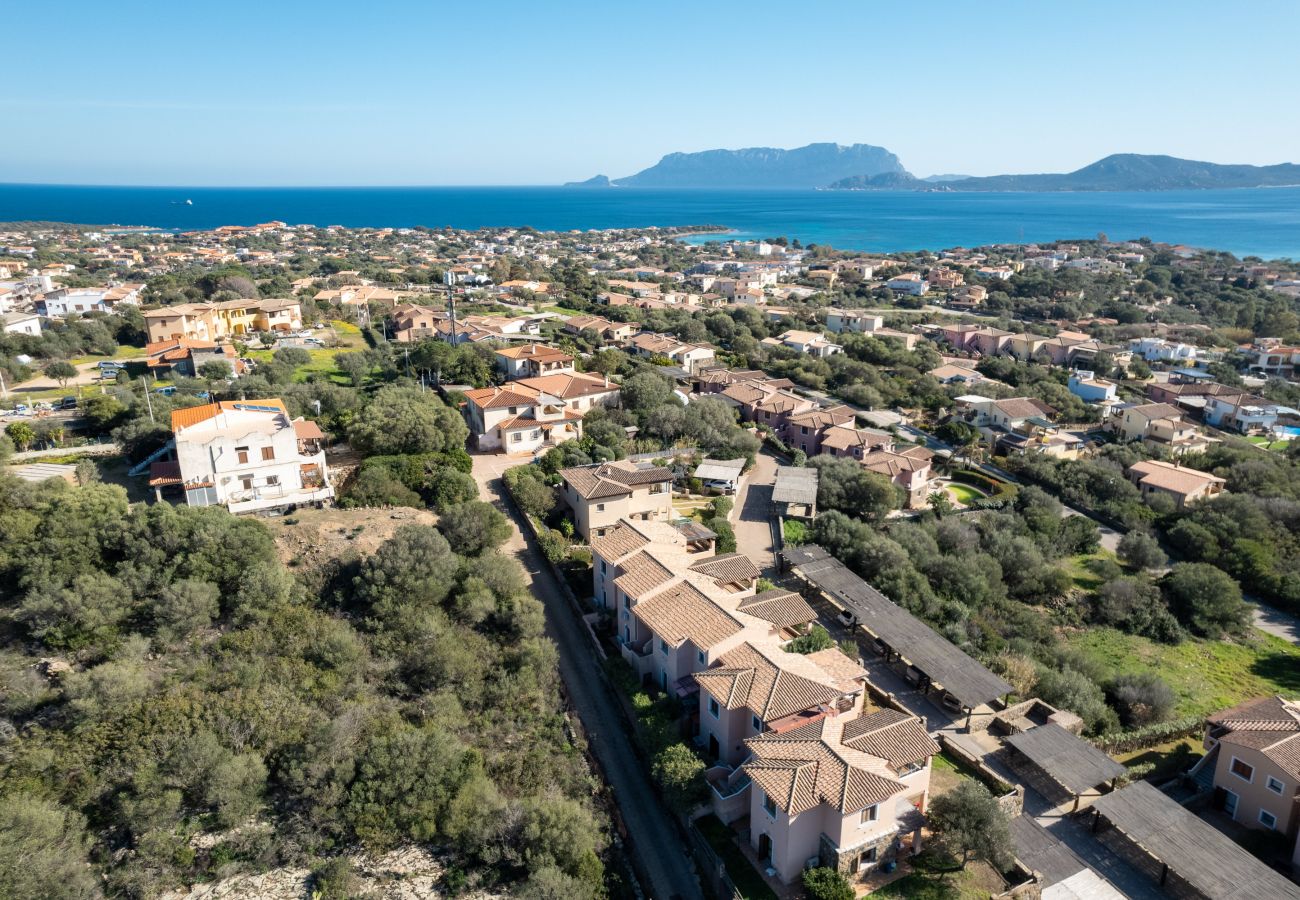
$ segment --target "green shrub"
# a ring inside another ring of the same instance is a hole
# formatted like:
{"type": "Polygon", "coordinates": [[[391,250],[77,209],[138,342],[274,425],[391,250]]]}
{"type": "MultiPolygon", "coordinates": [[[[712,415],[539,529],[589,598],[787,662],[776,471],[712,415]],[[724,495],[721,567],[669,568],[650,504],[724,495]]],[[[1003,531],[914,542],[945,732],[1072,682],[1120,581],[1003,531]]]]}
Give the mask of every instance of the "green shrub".
{"type": "Polygon", "coordinates": [[[845,876],[835,869],[828,867],[819,867],[803,871],[803,886],[810,900],[854,900],[855,894],[853,886],[845,876]]]}

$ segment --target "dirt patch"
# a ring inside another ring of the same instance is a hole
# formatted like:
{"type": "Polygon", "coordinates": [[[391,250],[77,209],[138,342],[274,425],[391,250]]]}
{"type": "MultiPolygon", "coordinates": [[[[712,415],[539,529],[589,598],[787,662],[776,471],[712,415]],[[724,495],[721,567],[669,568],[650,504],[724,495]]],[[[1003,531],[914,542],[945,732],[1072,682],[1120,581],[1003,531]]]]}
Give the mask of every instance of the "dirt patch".
{"type": "Polygon", "coordinates": [[[301,510],[284,517],[263,519],[274,538],[281,561],[292,568],[307,569],[319,568],[339,560],[367,556],[373,553],[401,526],[410,524],[431,525],[436,523],[437,517],[432,511],[403,507],[392,508],[316,509],[301,510]]]}
{"type": "MultiPolygon", "coordinates": [[[[359,897],[389,900],[422,900],[457,896],[443,887],[443,877],[447,868],[447,861],[423,849],[407,848],[376,857],[358,856],[350,857],[357,880],[359,897]]],[[[174,891],[163,895],[163,900],[301,900],[312,895],[310,870],[303,868],[283,868],[260,874],[239,875],[213,883],[198,885],[187,891],[174,891]]],[[[460,896],[469,900],[495,900],[503,895],[474,891],[460,896]]]]}

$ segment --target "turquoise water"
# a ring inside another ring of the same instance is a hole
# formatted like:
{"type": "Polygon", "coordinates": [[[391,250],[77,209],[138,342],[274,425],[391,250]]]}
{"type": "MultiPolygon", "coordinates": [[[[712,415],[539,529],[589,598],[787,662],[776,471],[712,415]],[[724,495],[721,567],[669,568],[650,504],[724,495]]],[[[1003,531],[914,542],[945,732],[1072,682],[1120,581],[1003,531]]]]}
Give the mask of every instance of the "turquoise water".
{"type": "Polygon", "coordinates": [[[550,230],[714,224],[727,227],[740,237],[785,236],[844,249],[882,252],[1091,237],[1103,231],[1112,239],[1148,238],[1271,258],[1300,258],[1300,188],[1200,191],[1084,193],[960,193],[672,190],[627,188],[591,190],[552,187],[280,188],[95,187],[88,186],[0,185],[0,221],[42,220],[100,224],[143,225],[185,230],[279,219],[293,224],[467,228],[521,225],[550,230]]]}

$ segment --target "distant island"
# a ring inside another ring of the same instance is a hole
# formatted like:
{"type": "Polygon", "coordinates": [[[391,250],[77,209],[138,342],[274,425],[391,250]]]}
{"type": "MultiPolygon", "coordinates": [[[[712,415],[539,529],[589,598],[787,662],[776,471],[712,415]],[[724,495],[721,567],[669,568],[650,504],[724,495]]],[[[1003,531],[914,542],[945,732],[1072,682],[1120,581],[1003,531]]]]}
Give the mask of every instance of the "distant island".
{"type": "MultiPolygon", "coordinates": [[[[890,172],[906,172],[896,155],[883,148],[864,144],[844,146],[831,143],[815,143],[795,149],[753,148],[667,154],[655,165],[633,175],[606,181],[612,186],[684,188],[819,188],[844,178],[859,174],[874,175],[890,172]]],[[[596,178],[569,186],[595,187],[596,178]]]]}
{"type": "Polygon", "coordinates": [[[883,148],[865,144],[843,145],[818,143],[795,149],[754,148],[667,154],[658,163],[634,175],[613,179],[600,175],[583,182],[569,182],[565,187],[596,188],[624,186],[669,188],[776,189],[823,189],[836,191],[901,190],[960,192],[1077,192],[1194,190],[1293,186],[1300,185],[1300,165],[1287,163],[1266,166],[1221,164],[1183,159],[1165,155],[1113,154],[1073,172],[974,177],[948,174],[919,178],[906,170],[896,155],[883,148]]]}
{"type": "Polygon", "coordinates": [[[583,181],[567,182],[562,186],[572,188],[606,188],[611,186],[611,181],[606,175],[600,174],[583,181]]]}

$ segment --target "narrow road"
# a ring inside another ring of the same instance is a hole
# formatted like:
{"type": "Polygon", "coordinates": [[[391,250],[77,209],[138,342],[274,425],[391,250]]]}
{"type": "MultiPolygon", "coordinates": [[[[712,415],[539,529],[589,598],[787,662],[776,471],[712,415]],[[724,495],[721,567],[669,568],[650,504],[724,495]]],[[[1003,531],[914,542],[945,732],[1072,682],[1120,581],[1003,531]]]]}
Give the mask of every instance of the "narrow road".
{"type": "Polygon", "coordinates": [[[1253,625],[1260,630],[1288,641],[1294,644],[1300,644],[1300,619],[1283,611],[1264,605],[1252,598],[1247,598],[1250,602],[1256,604],[1252,607],[1253,625]]]}
{"type": "Polygon", "coordinates": [[[617,700],[611,692],[584,627],[549,569],[523,534],[525,524],[506,495],[500,471],[527,461],[488,456],[474,456],[474,475],[485,498],[506,513],[515,529],[501,552],[514,555],[522,566],[530,592],[544,604],[548,634],[557,645],[560,671],[567,695],[583,724],[592,751],[606,776],[629,836],[628,847],[649,884],[644,886],[650,898],[703,900],[704,895],[695,874],[693,862],[677,827],[654,793],[648,772],[636,754],[625,729],[626,722],[617,700]]]}
{"type": "Polygon", "coordinates": [[[772,491],[779,461],[764,449],[758,454],[754,465],[745,476],[736,496],[733,512],[737,549],[753,560],[764,576],[771,577],[776,571],[774,543],[774,521],[771,505],[772,491]]]}

